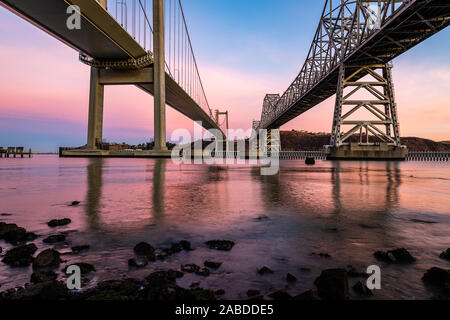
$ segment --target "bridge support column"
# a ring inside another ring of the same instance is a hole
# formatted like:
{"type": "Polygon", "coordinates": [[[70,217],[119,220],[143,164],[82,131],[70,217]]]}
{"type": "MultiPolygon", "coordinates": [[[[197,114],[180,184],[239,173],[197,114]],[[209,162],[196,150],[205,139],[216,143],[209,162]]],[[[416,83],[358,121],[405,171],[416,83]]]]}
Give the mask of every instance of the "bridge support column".
{"type": "Polygon", "coordinates": [[[166,93],[165,70],[165,49],[164,26],[164,0],[153,0],[153,24],[154,32],[153,36],[154,44],[154,141],[155,139],[154,151],[167,151],[166,138],[166,93]]]}
{"type": "Polygon", "coordinates": [[[91,67],[90,82],[89,107],[88,131],[87,146],[87,150],[96,150],[102,142],[103,118],[104,92],[104,86],[100,82],[100,70],[95,68],[91,67]]]}
{"type": "Polygon", "coordinates": [[[345,66],[341,65],[338,82],[330,146],[326,146],[327,159],[372,159],[376,160],[389,159],[405,160],[407,148],[401,145],[398,119],[391,73],[391,68],[387,63],[378,65],[358,66],[345,66]],[[349,128],[344,132],[343,127],[349,128]]]}

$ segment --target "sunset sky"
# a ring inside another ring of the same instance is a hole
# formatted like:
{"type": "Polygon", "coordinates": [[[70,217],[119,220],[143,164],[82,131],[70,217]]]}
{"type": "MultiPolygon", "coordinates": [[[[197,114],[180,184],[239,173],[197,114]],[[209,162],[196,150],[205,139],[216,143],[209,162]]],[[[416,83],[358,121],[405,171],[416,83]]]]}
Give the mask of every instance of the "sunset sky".
{"type": "MultiPolygon", "coordinates": [[[[304,62],[317,26],[324,1],[275,0],[183,0],[183,4],[199,68],[211,107],[230,111],[230,124],[232,128],[249,129],[252,119],[259,119],[263,100],[266,93],[283,93],[299,72],[304,62]]],[[[39,151],[55,151],[58,146],[77,146],[85,143],[87,127],[89,83],[89,68],[78,61],[78,53],[3,8],[0,8],[0,146],[6,147],[19,145],[39,151]]],[[[450,29],[448,28],[394,60],[393,74],[402,136],[416,136],[438,140],[450,140],[450,29]]],[[[134,86],[116,87],[105,88],[104,138],[110,141],[136,143],[148,141],[153,137],[153,98],[134,86]]],[[[287,124],[282,129],[306,130],[316,132],[330,132],[334,103],[333,97],[287,124]]],[[[168,107],[168,138],[173,130],[180,128],[192,129],[193,122],[168,107]]]]}

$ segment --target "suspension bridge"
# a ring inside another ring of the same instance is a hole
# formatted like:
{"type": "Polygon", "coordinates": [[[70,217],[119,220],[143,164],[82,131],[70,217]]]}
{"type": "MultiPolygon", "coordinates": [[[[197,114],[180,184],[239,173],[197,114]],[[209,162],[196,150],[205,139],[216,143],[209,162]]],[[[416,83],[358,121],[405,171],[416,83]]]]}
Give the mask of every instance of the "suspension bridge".
{"type": "Polygon", "coordinates": [[[195,121],[200,121],[205,129],[217,129],[224,135],[220,127],[219,118],[222,112],[212,110],[205,93],[195,57],[183,9],[180,0],[28,0],[0,0],[0,5],[11,11],[79,52],[80,61],[91,67],[90,80],[88,131],[86,148],[82,150],[63,150],[64,156],[108,156],[108,151],[100,150],[103,138],[104,85],[134,85],[154,96],[154,127],[155,145],[153,150],[139,153],[143,156],[171,156],[166,146],[166,104],[195,121]]]}
{"type": "Polygon", "coordinates": [[[261,119],[253,122],[253,129],[267,129],[267,136],[271,137],[271,130],[276,129],[335,94],[336,98],[330,145],[324,147],[328,159],[405,159],[408,149],[401,144],[400,129],[391,70],[392,60],[448,26],[450,22],[450,2],[446,0],[326,0],[319,24],[305,62],[299,74],[283,94],[269,94],[264,98],[261,119]]]}

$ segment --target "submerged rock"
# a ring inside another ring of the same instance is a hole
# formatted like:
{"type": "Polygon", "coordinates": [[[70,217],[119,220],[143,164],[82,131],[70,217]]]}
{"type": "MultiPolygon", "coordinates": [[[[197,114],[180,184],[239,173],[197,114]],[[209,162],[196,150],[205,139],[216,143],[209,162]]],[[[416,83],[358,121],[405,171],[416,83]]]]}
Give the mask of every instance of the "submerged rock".
{"type": "Polygon", "coordinates": [[[149,261],[154,261],[156,260],[155,253],[155,249],[149,244],[145,242],[141,242],[134,247],[134,251],[138,256],[142,256],[146,257],[149,261]]]}
{"type": "Polygon", "coordinates": [[[347,268],[348,277],[357,278],[368,278],[369,276],[368,274],[364,272],[360,272],[356,270],[353,266],[349,265],[347,268]]]}
{"type": "Polygon", "coordinates": [[[347,270],[343,269],[328,269],[323,271],[322,271],[321,275],[316,279],[314,283],[318,289],[318,293],[320,297],[325,300],[344,300],[348,299],[349,294],[347,270]]]}
{"type": "Polygon", "coordinates": [[[450,270],[446,270],[441,268],[435,267],[433,267],[426,272],[422,278],[423,281],[428,284],[443,288],[450,291],[450,270]]]}
{"type": "Polygon", "coordinates": [[[222,264],[222,262],[206,261],[204,262],[204,266],[212,269],[216,269],[220,268],[220,267],[222,264]]]}
{"type": "Polygon", "coordinates": [[[7,251],[2,261],[6,264],[14,267],[27,266],[33,261],[32,255],[37,251],[37,247],[33,244],[29,244],[27,245],[23,245],[12,249],[7,251]]]}
{"type": "Polygon", "coordinates": [[[13,223],[11,224],[0,222],[0,239],[4,239],[6,242],[14,244],[22,243],[24,242],[31,241],[37,238],[37,235],[31,232],[26,232],[28,231],[24,228],[20,227],[13,223]]]}
{"type": "Polygon", "coordinates": [[[249,290],[247,291],[247,295],[248,297],[252,297],[259,296],[260,295],[260,291],[258,290],[249,290]]]}
{"type": "Polygon", "coordinates": [[[313,157],[307,157],[305,161],[305,164],[308,165],[314,165],[315,163],[315,158],[313,157]]]}
{"type": "Polygon", "coordinates": [[[369,296],[373,296],[373,292],[364,284],[360,281],[358,281],[352,288],[355,292],[361,295],[369,296]]]}
{"type": "Polygon", "coordinates": [[[43,251],[34,259],[33,264],[33,268],[46,268],[57,267],[60,263],[61,261],[59,252],[53,249],[48,249],[43,251]]]}
{"type": "Polygon", "coordinates": [[[281,290],[274,292],[268,295],[271,298],[278,301],[286,301],[291,299],[292,297],[290,294],[282,290],[281,290]]]}
{"type": "Polygon", "coordinates": [[[257,271],[260,275],[268,274],[272,274],[275,272],[269,268],[265,266],[263,267],[257,271]]]}
{"type": "Polygon", "coordinates": [[[202,268],[195,273],[198,275],[205,276],[209,276],[210,274],[210,270],[206,268],[202,268]]]}
{"type": "Polygon", "coordinates": [[[376,258],[381,261],[393,263],[411,263],[417,260],[404,248],[398,248],[400,249],[390,250],[386,252],[380,251],[375,252],[374,254],[375,258],[376,258]]]}
{"type": "Polygon", "coordinates": [[[200,271],[200,267],[198,265],[194,264],[186,264],[181,266],[181,270],[188,273],[196,273],[200,271]]]}
{"type": "Polygon", "coordinates": [[[65,267],[62,271],[66,274],[67,272],[68,267],[74,265],[78,266],[80,269],[81,274],[83,275],[87,274],[91,272],[95,272],[96,271],[95,267],[92,264],[81,262],[77,263],[73,263],[65,267]]]}
{"type": "MultiPolygon", "coordinates": [[[[192,293],[192,291],[184,289],[176,285],[176,278],[173,277],[173,274],[166,271],[159,271],[153,273],[146,277],[141,290],[139,294],[143,299],[155,301],[164,301],[195,300],[194,296],[192,293]]],[[[201,290],[200,288],[195,290],[201,290]]]]}
{"type": "Polygon", "coordinates": [[[60,281],[52,281],[48,282],[28,284],[25,288],[21,288],[20,290],[13,290],[1,293],[0,295],[0,299],[11,300],[36,300],[34,301],[45,300],[51,301],[60,300],[65,300],[69,297],[67,287],[65,283],[60,281]]]}
{"type": "Polygon", "coordinates": [[[327,259],[331,258],[331,255],[327,253],[318,253],[312,252],[311,255],[316,255],[323,258],[327,258],[327,259]]]}
{"type": "Polygon", "coordinates": [[[225,290],[221,289],[217,289],[219,290],[214,291],[214,294],[217,296],[221,296],[225,294],[225,290]]]}
{"type": "Polygon", "coordinates": [[[309,290],[296,296],[292,298],[292,300],[297,301],[316,301],[321,300],[316,290],[309,290]]]}
{"type": "Polygon", "coordinates": [[[450,248],[447,249],[447,250],[441,253],[439,257],[443,259],[450,260],[450,248]]]}
{"type": "Polygon", "coordinates": [[[179,243],[183,250],[187,251],[191,251],[193,250],[191,246],[191,243],[189,241],[185,240],[181,240],[180,243],[179,243]]]}
{"type": "Polygon", "coordinates": [[[184,273],[176,270],[168,270],[167,273],[169,278],[175,279],[180,278],[182,278],[184,275],[184,273]]]}
{"type": "Polygon", "coordinates": [[[32,283],[42,283],[52,281],[57,279],[57,275],[55,272],[48,270],[50,271],[36,271],[32,273],[30,281],[32,283]]]}
{"type": "Polygon", "coordinates": [[[62,242],[66,240],[66,235],[62,234],[57,234],[59,235],[53,235],[49,236],[42,241],[45,243],[51,243],[49,244],[55,243],[62,242]]]}
{"type": "Polygon", "coordinates": [[[289,273],[286,275],[286,280],[289,282],[296,282],[297,280],[297,278],[293,275],[289,273]]]}
{"type": "Polygon", "coordinates": [[[78,246],[75,246],[71,248],[72,252],[74,253],[78,253],[82,251],[90,249],[90,246],[88,245],[82,245],[78,246]]]}
{"type": "Polygon", "coordinates": [[[71,206],[78,206],[80,203],[80,201],[72,201],[71,206]]]}
{"type": "Polygon", "coordinates": [[[54,227],[63,226],[67,225],[71,223],[71,219],[67,218],[62,218],[64,219],[54,219],[48,222],[48,226],[54,228],[54,227]]]}
{"type": "Polygon", "coordinates": [[[142,268],[148,265],[148,261],[145,257],[142,259],[138,260],[134,258],[129,259],[128,262],[128,266],[136,268],[142,268]]]}
{"type": "Polygon", "coordinates": [[[210,240],[212,241],[207,241],[206,244],[209,248],[218,250],[223,251],[230,251],[233,247],[236,244],[232,241],[226,240],[210,240]]]}

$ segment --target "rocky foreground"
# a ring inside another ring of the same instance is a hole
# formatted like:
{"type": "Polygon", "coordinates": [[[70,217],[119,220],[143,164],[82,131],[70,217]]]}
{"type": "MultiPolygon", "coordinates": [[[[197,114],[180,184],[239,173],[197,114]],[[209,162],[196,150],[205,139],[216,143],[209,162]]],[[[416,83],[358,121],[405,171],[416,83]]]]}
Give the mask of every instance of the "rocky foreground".
{"type": "MultiPolygon", "coordinates": [[[[0,292],[0,300],[139,300],[184,301],[216,300],[226,293],[221,289],[215,291],[201,288],[199,283],[193,283],[188,290],[177,285],[177,279],[181,278],[187,273],[193,273],[207,278],[212,271],[220,268],[223,262],[213,261],[205,261],[203,266],[192,264],[181,265],[179,270],[161,270],[150,274],[142,280],[134,279],[113,280],[101,282],[94,288],[83,290],[69,290],[66,281],[60,281],[55,271],[61,269],[65,278],[69,264],[62,269],[60,265],[65,262],[61,253],[54,249],[45,249],[35,256],[38,249],[34,243],[29,243],[39,236],[16,225],[0,222],[0,239],[15,246],[2,255],[2,262],[13,268],[32,265],[33,271],[30,280],[25,286],[0,292]]],[[[348,277],[361,279],[351,288],[357,296],[369,298],[375,293],[366,286],[366,279],[370,276],[366,273],[357,271],[351,265],[344,269],[325,269],[314,282],[315,288],[296,296],[291,296],[288,292],[281,290],[264,295],[257,290],[247,290],[248,300],[261,300],[269,298],[275,300],[347,300],[350,296],[348,277]]],[[[194,250],[187,240],[172,244],[169,248],[156,248],[143,241],[134,247],[135,256],[128,260],[129,268],[143,268],[154,261],[166,259],[170,256],[180,252],[194,250]]],[[[426,272],[421,280],[435,292],[435,298],[448,299],[450,295],[450,270],[434,267],[426,272]]],[[[415,263],[416,259],[404,247],[392,250],[374,252],[375,258],[387,264],[406,264],[415,263]]],[[[231,251],[236,243],[227,240],[212,240],[205,243],[210,250],[231,251]]],[[[91,275],[96,272],[95,266],[82,262],[70,264],[78,266],[83,284],[88,283],[91,275]]],[[[43,243],[50,244],[65,241],[67,234],[60,233],[43,238],[43,243]]],[[[70,224],[70,219],[50,220],[47,225],[53,229],[70,224]]],[[[261,276],[275,273],[269,267],[264,266],[255,271],[261,276]]],[[[73,256],[85,250],[89,250],[89,245],[71,247],[73,256]]],[[[450,248],[440,254],[440,258],[450,261],[450,248]]],[[[298,279],[292,274],[288,273],[285,277],[287,282],[294,283],[298,279]]],[[[323,258],[332,258],[328,253],[311,253],[323,258]]],[[[0,246],[0,255],[4,252],[0,246]]]]}

